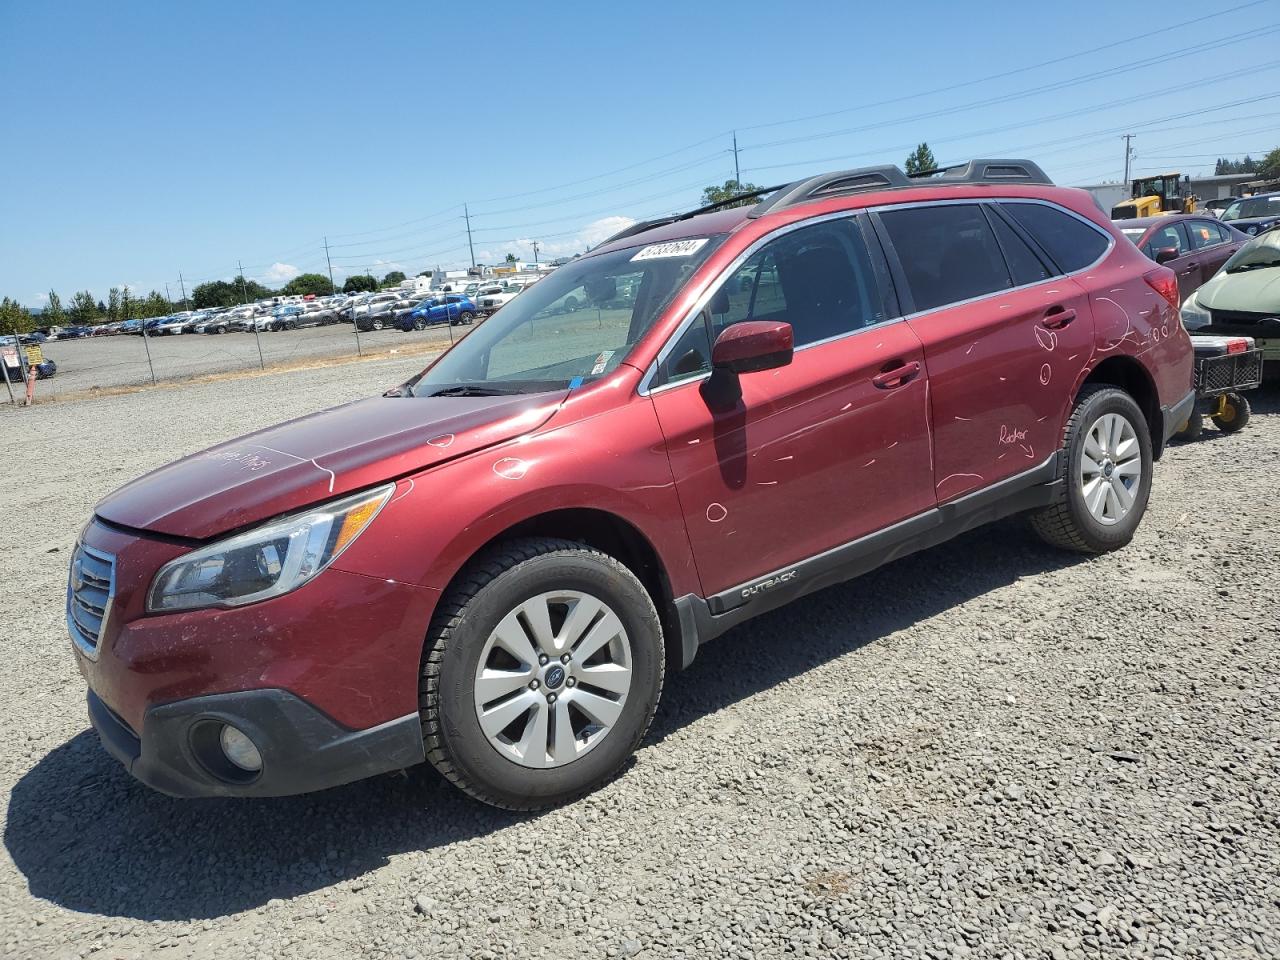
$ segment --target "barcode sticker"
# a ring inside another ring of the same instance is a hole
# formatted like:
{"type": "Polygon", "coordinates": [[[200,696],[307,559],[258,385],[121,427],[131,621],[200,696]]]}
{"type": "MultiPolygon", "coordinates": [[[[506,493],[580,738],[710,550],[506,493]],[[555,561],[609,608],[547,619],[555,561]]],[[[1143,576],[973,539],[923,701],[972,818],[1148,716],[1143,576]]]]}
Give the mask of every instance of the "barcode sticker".
{"type": "Polygon", "coordinates": [[[664,258],[677,258],[690,256],[707,243],[708,237],[694,239],[674,241],[646,246],[639,251],[631,258],[631,262],[664,258]]]}

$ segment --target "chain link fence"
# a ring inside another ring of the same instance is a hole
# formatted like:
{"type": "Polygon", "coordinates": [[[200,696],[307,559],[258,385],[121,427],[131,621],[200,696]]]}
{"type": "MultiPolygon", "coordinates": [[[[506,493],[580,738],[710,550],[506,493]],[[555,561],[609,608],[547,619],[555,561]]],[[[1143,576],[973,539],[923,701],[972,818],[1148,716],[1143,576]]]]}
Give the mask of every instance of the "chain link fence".
{"type": "MultiPolygon", "coordinates": [[[[138,387],[243,372],[273,372],[304,366],[421,354],[424,364],[475,327],[441,324],[407,332],[391,327],[380,330],[357,331],[350,320],[318,327],[275,331],[94,336],[48,341],[40,347],[45,360],[57,367],[35,381],[35,399],[76,396],[112,389],[138,387]]],[[[26,390],[19,363],[3,365],[11,381],[13,399],[19,403],[26,390]]],[[[9,393],[0,393],[0,403],[10,400],[9,393]]]]}

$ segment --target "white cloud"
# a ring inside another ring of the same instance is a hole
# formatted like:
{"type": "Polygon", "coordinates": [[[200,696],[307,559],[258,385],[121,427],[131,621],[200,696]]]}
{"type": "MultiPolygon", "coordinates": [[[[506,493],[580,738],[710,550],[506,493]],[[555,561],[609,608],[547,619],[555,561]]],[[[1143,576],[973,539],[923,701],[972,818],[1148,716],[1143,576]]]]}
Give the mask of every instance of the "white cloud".
{"type": "Polygon", "coordinates": [[[538,260],[545,261],[580,253],[599,244],[614,234],[636,222],[633,218],[620,215],[613,215],[592,221],[573,234],[553,240],[543,241],[535,237],[518,239],[506,244],[477,251],[477,261],[484,263],[501,263],[509,252],[525,262],[533,260],[533,244],[536,239],[538,246],[538,260]]]}
{"type": "Polygon", "coordinates": [[[283,283],[288,281],[299,275],[301,271],[296,267],[292,265],[279,262],[276,262],[265,272],[264,279],[270,282],[283,283]]]}

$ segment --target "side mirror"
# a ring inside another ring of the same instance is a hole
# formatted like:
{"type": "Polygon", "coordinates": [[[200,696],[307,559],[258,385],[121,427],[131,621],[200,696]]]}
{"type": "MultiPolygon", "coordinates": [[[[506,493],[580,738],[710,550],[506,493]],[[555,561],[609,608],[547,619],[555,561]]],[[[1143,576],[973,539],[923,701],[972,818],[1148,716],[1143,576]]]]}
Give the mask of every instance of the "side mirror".
{"type": "Polygon", "coordinates": [[[712,367],[739,374],[776,368],[789,364],[793,357],[793,332],[790,324],[776,321],[743,321],[728,326],[717,338],[712,350],[712,367]]]}
{"type": "Polygon", "coordinates": [[[1155,262],[1159,264],[1163,264],[1178,258],[1181,255],[1176,247],[1163,247],[1156,249],[1155,262]]]}

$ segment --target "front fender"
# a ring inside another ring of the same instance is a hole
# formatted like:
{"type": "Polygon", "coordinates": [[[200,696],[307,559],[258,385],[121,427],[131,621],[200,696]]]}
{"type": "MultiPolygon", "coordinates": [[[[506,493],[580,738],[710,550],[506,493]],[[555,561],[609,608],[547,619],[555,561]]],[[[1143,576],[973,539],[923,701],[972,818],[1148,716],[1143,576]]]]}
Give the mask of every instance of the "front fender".
{"type": "Polygon", "coordinates": [[[555,417],[551,428],[490,447],[404,478],[368,532],[345,551],[336,565],[351,572],[443,589],[480,548],[517,524],[559,509],[591,509],[611,514],[629,523],[647,539],[661,560],[675,596],[699,591],[697,576],[665,446],[653,407],[647,398],[634,396],[621,404],[583,419],[555,417]]]}

